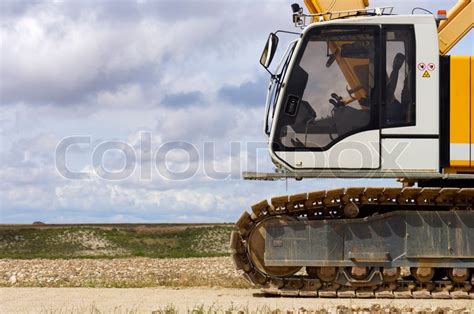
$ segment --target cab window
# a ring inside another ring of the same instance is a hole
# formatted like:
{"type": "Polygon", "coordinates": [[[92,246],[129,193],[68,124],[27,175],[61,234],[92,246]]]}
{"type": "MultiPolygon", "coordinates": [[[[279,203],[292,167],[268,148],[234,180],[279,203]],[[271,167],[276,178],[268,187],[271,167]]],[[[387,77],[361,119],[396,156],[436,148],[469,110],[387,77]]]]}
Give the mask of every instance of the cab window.
{"type": "Polygon", "coordinates": [[[386,41],[386,60],[385,69],[386,71],[384,104],[382,114],[382,127],[386,128],[393,127],[411,126],[416,124],[415,91],[415,61],[415,44],[413,26],[401,26],[388,26],[383,28],[383,36],[386,41]]]}

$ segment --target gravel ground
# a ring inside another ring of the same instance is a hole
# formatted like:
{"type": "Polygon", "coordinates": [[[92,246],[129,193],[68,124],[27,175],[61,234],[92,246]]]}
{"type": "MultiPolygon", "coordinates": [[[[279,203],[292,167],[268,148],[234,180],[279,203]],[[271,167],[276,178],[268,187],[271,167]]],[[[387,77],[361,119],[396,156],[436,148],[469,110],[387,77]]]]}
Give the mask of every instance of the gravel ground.
{"type": "Polygon", "coordinates": [[[280,314],[339,313],[343,314],[356,313],[366,314],[371,313],[383,314],[388,313],[418,313],[422,314],[437,313],[472,313],[474,308],[474,302],[467,300],[368,300],[296,298],[264,298],[259,295],[257,290],[243,289],[193,288],[174,289],[170,288],[116,289],[58,288],[0,288],[0,313],[151,313],[156,310],[163,314],[174,313],[265,313],[280,314]]]}
{"type": "Polygon", "coordinates": [[[165,259],[137,258],[127,259],[86,259],[52,260],[37,259],[29,260],[12,260],[6,259],[0,260],[0,286],[7,287],[11,286],[16,287],[114,287],[118,288],[135,287],[150,287],[165,286],[170,287],[215,286],[233,288],[250,287],[234,269],[230,257],[213,258],[165,259]]]}
{"type": "Polygon", "coordinates": [[[38,313],[149,313],[160,310],[159,313],[189,312],[197,308],[193,313],[207,313],[235,311],[241,310],[245,313],[270,313],[275,310],[281,311],[271,313],[308,313],[301,310],[324,311],[312,313],[349,313],[353,310],[362,313],[403,313],[430,313],[474,313],[474,301],[466,300],[371,300],[284,298],[265,298],[260,295],[258,290],[228,288],[250,288],[234,269],[229,257],[213,258],[167,259],[134,258],[130,259],[12,260],[0,259],[0,305],[0,313],[38,313]],[[123,289],[101,289],[110,287],[123,289]]]}

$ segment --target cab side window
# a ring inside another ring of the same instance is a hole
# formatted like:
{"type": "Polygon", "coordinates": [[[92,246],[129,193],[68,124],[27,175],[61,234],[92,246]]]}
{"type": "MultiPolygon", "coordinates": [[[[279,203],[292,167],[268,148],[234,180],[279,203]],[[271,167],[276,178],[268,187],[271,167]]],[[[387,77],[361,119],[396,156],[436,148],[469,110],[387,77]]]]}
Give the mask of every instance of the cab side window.
{"type": "Polygon", "coordinates": [[[412,26],[390,26],[384,28],[383,33],[386,43],[386,75],[384,97],[384,104],[382,112],[382,128],[409,126],[416,126],[415,83],[416,78],[415,74],[416,50],[414,36],[414,31],[412,26]]]}

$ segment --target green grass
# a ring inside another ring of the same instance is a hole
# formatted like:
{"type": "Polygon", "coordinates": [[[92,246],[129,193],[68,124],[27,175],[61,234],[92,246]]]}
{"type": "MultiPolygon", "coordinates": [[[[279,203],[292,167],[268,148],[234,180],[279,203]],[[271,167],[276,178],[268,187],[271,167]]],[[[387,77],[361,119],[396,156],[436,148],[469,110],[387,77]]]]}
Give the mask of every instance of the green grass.
{"type": "Polygon", "coordinates": [[[196,225],[172,225],[142,226],[124,226],[116,225],[106,227],[102,226],[30,227],[15,228],[14,226],[0,227],[0,258],[23,259],[43,258],[49,259],[86,258],[114,258],[137,257],[168,258],[205,257],[223,256],[228,255],[228,246],[230,234],[233,229],[232,225],[208,225],[204,226],[196,225]]]}

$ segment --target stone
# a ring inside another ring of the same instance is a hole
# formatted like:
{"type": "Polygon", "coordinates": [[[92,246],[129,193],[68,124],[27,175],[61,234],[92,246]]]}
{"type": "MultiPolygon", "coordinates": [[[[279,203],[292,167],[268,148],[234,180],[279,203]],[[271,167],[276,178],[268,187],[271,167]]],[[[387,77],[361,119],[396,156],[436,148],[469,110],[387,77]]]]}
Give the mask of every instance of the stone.
{"type": "Polygon", "coordinates": [[[11,284],[15,284],[17,283],[17,279],[16,275],[12,275],[11,277],[10,275],[9,282],[11,284]]]}

